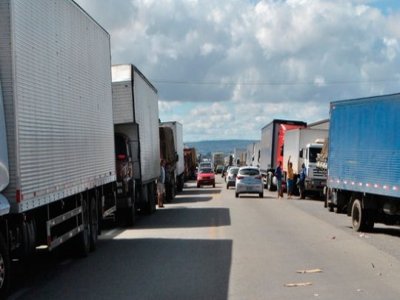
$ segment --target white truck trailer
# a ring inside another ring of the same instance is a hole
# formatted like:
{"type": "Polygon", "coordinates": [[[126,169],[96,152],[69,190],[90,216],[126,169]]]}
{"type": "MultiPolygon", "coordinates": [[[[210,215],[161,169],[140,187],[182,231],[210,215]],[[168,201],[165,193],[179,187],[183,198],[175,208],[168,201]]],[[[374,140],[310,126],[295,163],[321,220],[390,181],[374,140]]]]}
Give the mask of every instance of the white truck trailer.
{"type": "Polygon", "coordinates": [[[170,121],[168,122],[164,122],[160,123],[160,127],[168,127],[172,129],[174,138],[174,143],[175,151],[177,155],[177,160],[173,167],[174,169],[174,180],[176,188],[176,191],[181,192],[184,186],[184,173],[185,169],[184,154],[183,132],[183,128],[182,124],[176,121],[170,121]]]}
{"type": "Polygon", "coordinates": [[[301,167],[304,162],[306,170],[305,190],[305,194],[310,193],[319,193],[321,196],[326,185],[327,176],[326,171],[317,167],[317,156],[321,151],[324,139],[326,139],[328,135],[328,130],[322,129],[298,128],[300,129],[293,129],[286,132],[284,144],[283,167],[285,178],[287,177],[287,164],[290,156],[290,161],[292,162],[294,175],[294,183],[299,175],[302,167],[301,167]]]}
{"type": "Polygon", "coordinates": [[[28,259],[38,246],[46,246],[50,251],[72,238],[76,241],[76,248],[84,257],[95,248],[100,222],[106,212],[111,213],[115,210],[114,188],[116,179],[113,134],[111,84],[110,35],[74,2],[69,0],[36,1],[16,0],[1,0],[0,5],[0,106],[0,139],[0,177],[0,298],[4,298],[10,279],[10,258],[28,259]],[[111,201],[110,207],[106,206],[111,201]]]}
{"type": "Polygon", "coordinates": [[[112,65],[112,93],[114,129],[116,136],[128,141],[127,155],[122,160],[128,160],[132,165],[134,185],[126,187],[123,182],[119,182],[118,191],[122,196],[124,189],[133,190],[134,196],[129,198],[123,197],[121,202],[119,202],[119,207],[130,207],[130,217],[134,217],[134,210],[138,210],[150,213],[155,212],[156,196],[156,181],[160,174],[160,155],[158,97],[157,90],[143,74],[134,66],[130,64],[112,65]]]}
{"type": "Polygon", "coordinates": [[[259,167],[260,167],[261,148],[261,141],[257,141],[254,145],[254,158],[252,162],[252,166],[259,167]]]}

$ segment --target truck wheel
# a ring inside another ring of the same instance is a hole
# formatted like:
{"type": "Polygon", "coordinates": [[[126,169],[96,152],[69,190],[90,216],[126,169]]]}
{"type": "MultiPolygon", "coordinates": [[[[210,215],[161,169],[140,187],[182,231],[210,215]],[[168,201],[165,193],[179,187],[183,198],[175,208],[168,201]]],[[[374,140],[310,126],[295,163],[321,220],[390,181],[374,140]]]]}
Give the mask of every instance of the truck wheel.
{"type": "Polygon", "coordinates": [[[136,212],[135,201],[131,199],[130,201],[132,202],[132,206],[126,208],[125,211],[125,225],[126,227],[130,227],[134,225],[136,217],[136,212]]]}
{"type": "MultiPolygon", "coordinates": [[[[147,184],[145,189],[144,190],[145,193],[148,201],[147,206],[147,213],[150,214],[154,213],[156,210],[156,202],[155,183],[150,183],[148,184],[147,184]]],[[[175,188],[171,189],[174,190],[174,189],[175,188]]]]}
{"type": "Polygon", "coordinates": [[[6,298],[8,291],[9,286],[10,266],[10,261],[9,250],[1,233],[0,235],[0,299],[6,299],[6,298]]]}
{"type": "Polygon", "coordinates": [[[262,198],[264,197],[264,195],[262,191],[260,194],[259,192],[259,197],[262,198]]]}
{"type": "Polygon", "coordinates": [[[99,202],[97,200],[93,195],[90,200],[90,221],[89,219],[90,225],[90,251],[94,251],[96,248],[96,246],[98,238],[98,230],[99,224],[97,206],[98,208],[97,202],[99,202]]]}
{"type": "Polygon", "coordinates": [[[268,191],[272,191],[272,185],[271,180],[268,176],[267,181],[267,189],[268,191]]]}
{"type": "Polygon", "coordinates": [[[239,197],[239,193],[235,193],[235,197],[238,198],[239,197]]]}
{"type": "Polygon", "coordinates": [[[82,220],[83,230],[78,234],[77,239],[77,247],[78,255],[81,257],[87,257],[89,253],[90,249],[90,238],[89,217],[89,210],[87,200],[83,199],[82,200],[82,220]]]}
{"type": "Polygon", "coordinates": [[[362,205],[360,200],[356,199],[353,203],[351,213],[352,223],[353,229],[357,232],[364,231],[368,231],[372,230],[374,226],[374,222],[373,217],[371,212],[367,210],[362,208],[362,205]]]}

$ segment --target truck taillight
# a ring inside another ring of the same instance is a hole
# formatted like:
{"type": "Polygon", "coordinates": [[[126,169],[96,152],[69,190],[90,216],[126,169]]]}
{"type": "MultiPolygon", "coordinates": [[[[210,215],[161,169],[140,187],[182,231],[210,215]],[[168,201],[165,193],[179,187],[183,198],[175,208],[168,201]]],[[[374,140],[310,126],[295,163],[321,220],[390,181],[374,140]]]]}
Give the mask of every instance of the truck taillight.
{"type": "Polygon", "coordinates": [[[119,154],[118,153],[117,158],[119,161],[124,161],[126,159],[126,155],[124,154],[119,154]]]}

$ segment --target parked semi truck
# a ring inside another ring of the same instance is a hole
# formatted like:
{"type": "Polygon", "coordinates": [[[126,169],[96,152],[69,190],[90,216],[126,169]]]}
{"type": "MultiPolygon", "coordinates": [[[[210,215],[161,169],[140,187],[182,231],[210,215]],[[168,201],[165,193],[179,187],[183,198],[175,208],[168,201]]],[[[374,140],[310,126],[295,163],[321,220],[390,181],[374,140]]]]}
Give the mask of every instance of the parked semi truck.
{"type": "Polygon", "coordinates": [[[184,148],[184,167],[185,169],[184,174],[185,180],[192,180],[196,179],[196,178],[197,156],[195,148],[184,148]]]}
{"type": "Polygon", "coordinates": [[[256,167],[260,167],[260,163],[261,145],[261,141],[257,141],[254,145],[254,158],[251,165],[256,167]]]}
{"type": "Polygon", "coordinates": [[[330,122],[328,160],[328,184],[327,201],[329,206],[336,208],[338,212],[346,212],[351,217],[353,229],[357,231],[367,231],[373,229],[374,223],[395,224],[400,224],[400,130],[400,94],[333,102],[330,106],[330,122]]]}
{"type": "Polygon", "coordinates": [[[127,164],[131,170],[131,176],[127,176],[119,178],[117,184],[118,207],[123,210],[128,212],[128,223],[132,223],[134,219],[136,210],[150,213],[154,212],[156,208],[156,181],[160,174],[159,126],[158,111],[158,97],[157,90],[143,74],[132,64],[112,65],[112,106],[116,148],[119,151],[124,151],[117,153],[117,159],[127,164]],[[126,197],[126,193],[132,195],[131,197],[126,197]],[[122,147],[117,144],[121,142],[122,147]],[[124,145],[127,145],[124,150],[124,145]]]}
{"type": "Polygon", "coordinates": [[[223,152],[216,152],[212,153],[212,162],[215,169],[216,170],[218,166],[224,166],[225,162],[225,153],[223,152]]]}
{"type": "Polygon", "coordinates": [[[246,157],[247,149],[243,148],[236,148],[234,149],[233,160],[234,160],[233,163],[234,166],[244,166],[246,163],[246,157]]]}
{"type": "Polygon", "coordinates": [[[306,170],[305,189],[304,194],[306,195],[312,193],[322,195],[324,187],[326,186],[326,171],[317,167],[317,157],[320,153],[325,139],[327,138],[328,130],[321,129],[300,128],[287,131],[286,133],[284,147],[283,163],[284,177],[287,178],[287,164],[290,158],[292,164],[294,175],[294,183],[298,178],[302,168],[302,164],[304,163],[306,170]]]}
{"type": "Polygon", "coordinates": [[[183,129],[182,124],[176,121],[171,121],[165,122],[160,123],[160,127],[168,127],[172,129],[173,137],[173,149],[177,156],[176,161],[169,166],[169,168],[172,173],[171,175],[174,177],[175,189],[176,192],[182,192],[184,185],[184,154],[183,133],[183,129]]]}
{"type": "Polygon", "coordinates": [[[283,162],[285,135],[289,130],[306,127],[307,123],[299,121],[275,119],[261,129],[261,138],[260,161],[260,169],[262,174],[265,187],[271,191],[276,190],[276,180],[274,174],[279,162],[283,162]]]}
{"type": "Polygon", "coordinates": [[[83,256],[95,249],[102,219],[113,216],[116,209],[115,189],[116,173],[112,115],[110,41],[110,35],[74,2],[69,0],[40,1],[4,0],[0,2],[0,139],[1,150],[0,159],[0,298],[4,298],[10,279],[10,259],[29,260],[38,246],[45,246],[50,251],[70,240],[76,243],[74,248],[83,256]]]}

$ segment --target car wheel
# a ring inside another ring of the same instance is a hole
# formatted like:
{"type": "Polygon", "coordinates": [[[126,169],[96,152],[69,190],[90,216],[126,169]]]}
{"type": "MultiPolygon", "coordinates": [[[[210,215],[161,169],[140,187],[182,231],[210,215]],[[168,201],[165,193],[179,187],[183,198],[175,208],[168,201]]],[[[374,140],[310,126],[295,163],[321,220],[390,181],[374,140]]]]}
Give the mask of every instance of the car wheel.
{"type": "Polygon", "coordinates": [[[213,185],[213,188],[215,188],[215,182],[213,185]]]}
{"type": "Polygon", "coordinates": [[[239,193],[235,193],[235,197],[238,198],[239,197],[239,193]]]}
{"type": "Polygon", "coordinates": [[[226,188],[227,189],[229,189],[229,185],[227,183],[226,188]]]}
{"type": "Polygon", "coordinates": [[[197,184],[197,188],[200,188],[200,184],[198,182],[197,184]]]}
{"type": "Polygon", "coordinates": [[[264,196],[262,191],[260,194],[259,192],[259,197],[261,198],[265,197],[264,196]]]}

